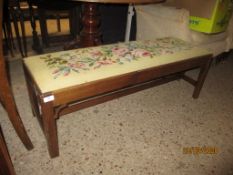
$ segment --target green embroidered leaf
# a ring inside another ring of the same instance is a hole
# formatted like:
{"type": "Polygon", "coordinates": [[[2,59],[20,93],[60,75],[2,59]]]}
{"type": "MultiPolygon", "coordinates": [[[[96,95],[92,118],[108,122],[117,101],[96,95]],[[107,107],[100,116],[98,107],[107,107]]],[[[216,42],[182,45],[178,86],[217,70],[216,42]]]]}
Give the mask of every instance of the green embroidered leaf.
{"type": "Polygon", "coordinates": [[[61,55],[62,56],[70,56],[70,53],[63,53],[65,54],[61,55]]]}
{"type": "Polygon", "coordinates": [[[79,73],[80,73],[78,69],[72,69],[74,72],[79,73]]]}
{"type": "Polygon", "coordinates": [[[52,62],[48,62],[48,66],[49,65],[55,64],[52,62]]]}
{"type": "Polygon", "coordinates": [[[61,60],[60,59],[59,64],[65,64],[69,62],[65,60],[61,60]]]}
{"type": "Polygon", "coordinates": [[[89,57],[84,57],[82,60],[82,62],[91,62],[95,61],[95,60],[89,57]]]}
{"type": "Polygon", "coordinates": [[[88,65],[91,67],[94,65],[94,62],[93,62],[88,65]]]}

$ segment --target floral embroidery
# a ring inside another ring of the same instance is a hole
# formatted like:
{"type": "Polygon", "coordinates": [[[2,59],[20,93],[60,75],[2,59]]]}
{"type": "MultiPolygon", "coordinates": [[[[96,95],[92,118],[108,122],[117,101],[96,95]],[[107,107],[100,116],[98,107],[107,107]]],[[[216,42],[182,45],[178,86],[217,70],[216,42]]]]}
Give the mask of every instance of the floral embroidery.
{"type": "Polygon", "coordinates": [[[79,49],[63,53],[58,56],[54,56],[53,54],[48,54],[40,57],[46,63],[49,68],[53,70],[52,74],[53,74],[54,78],[57,78],[62,75],[67,77],[70,73],[74,72],[78,73],[82,71],[86,71],[100,68],[100,67],[114,64],[118,64],[122,65],[128,62],[137,61],[141,59],[152,59],[162,55],[172,54],[181,50],[186,50],[191,49],[192,46],[181,40],[173,38],[161,38],[163,39],[158,39],[154,41],[135,41],[131,42],[108,45],[79,49]]]}

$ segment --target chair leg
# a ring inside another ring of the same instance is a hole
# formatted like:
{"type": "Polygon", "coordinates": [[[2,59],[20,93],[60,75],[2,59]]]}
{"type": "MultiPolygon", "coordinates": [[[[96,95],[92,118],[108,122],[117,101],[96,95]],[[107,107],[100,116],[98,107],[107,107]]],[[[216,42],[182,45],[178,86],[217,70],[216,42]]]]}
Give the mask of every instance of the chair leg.
{"type": "Polygon", "coordinates": [[[207,64],[205,64],[201,67],[200,72],[198,76],[198,79],[196,84],[195,87],[193,94],[193,98],[196,98],[194,99],[198,98],[203,85],[206,77],[209,70],[209,68],[211,64],[213,59],[212,58],[211,56],[206,63],[207,64]]]}
{"type": "Polygon", "coordinates": [[[7,50],[9,50],[12,57],[14,57],[13,48],[12,38],[10,36],[12,35],[10,35],[8,30],[7,29],[7,24],[6,23],[4,24],[3,22],[3,26],[2,26],[4,34],[6,46],[7,50]]]}
{"type": "Polygon", "coordinates": [[[38,13],[40,25],[41,33],[42,40],[43,44],[47,47],[49,46],[49,37],[47,27],[46,19],[45,14],[45,10],[42,9],[38,7],[38,13]]]}
{"type": "Polygon", "coordinates": [[[9,154],[4,137],[0,126],[0,156],[1,154],[0,159],[0,166],[1,164],[0,174],[9,175],[15,175],[15,171],[9,154]]]}
{"type": "Polygon", "coordinates": [[[59,32],[61,32],[61,24],[60,19],[61,21],[60,16],[58,13],[56,16],[57,26],[58,33],[59,32]]]}
{"type": "Polygon", "coordinates": [[[27,57],[27,48],[26,35],[24,21],[25,21],[24,18],[24,14],[21,8],[20,1],[18,1],[17,4],[17,9],[18,9],[17,13],[17,17],[19,17],[16,19],[19,19],[21,31],[22,37],[22,42],[23,46],[24,56],[27,57]]]}
{"type": "Polygon", "coordinates": [[[27,46],[26,35],[24,23],[24,18],[22,13],[21,12],[20,19],[20,23],[22,34],[23,45],[24,51],[24,56],[27,57],[27,46]]]}
{"type": "Polygon", "coordinates": [[[72,37],[76,37],[76,34],[74,30],[75,25],[74,24],[75,13],[73,9],[71,10],[69,10],[69,23],[70,35],[71,33],[72,37]]]}
{"type": "Polygon", "coordinates": [[[24,57],[23,49],[22,48],[21,39],[20,35],[19,30],[17,19],[17,17],[14,11],[15,10],[10,10],[12,15],[11,14],[12,17],[15,31],[18,44],[18,47],[20,51],[22,57],[24,57]]]}
{"type": "Polygon", "coordinates": [[[71,35],[74,37],[77,37],[79,35],[81,28],[81,22],[80,24],[81,18],[80,19],[81,10],[81,6],[77,6],[77,7],[72,8],[74,9],[69,10],[69,21],[70,27],[69,25],[71,35]]]}
{"type": "Polygon", "coordinates": [[[8,116],[17,134],[25,146],[28,150],[31,150],[33,147],[32,143],[28,135],[18,112],[13,96],[8,80],[7,81],[6,76],[2,75],[1,80],[0,92],[2,92],[2,95],[1,95],[3,99],[2,100],[5,106],[5,108],[8,114],[8,116]]]}
{"type": "Polygon", "coordinates": [[[7,19],[5,22],[5,24],[3,24],[3,28],[6,34],[6,38],[7,38],[9,42],[8,43],[9,48],[12,56],[14,56],[13,49],[15,49],[15,47],[13,39],[12,30],[10,20],[7,19]]]}
{"type": "Polygon", "coordinates": [[[43,129],[46,139],[47,139],[47,143],[50,156],[52,158],[59,156],[58,138],[57,131],[57,127],[54,110],[53,105],[53,101],[47,102],[45,102],[43,101],[44,97],[40,97],[41,110],[42,114],[42,119],[43,129]]]}
{"type": "Polygon", "coordinates": [[[30,21],[32,30],[33,38],[33,42],[32,49],[36,51],[36,52],[40,54],[43,53],[43,50],[41,45],[40,42],[36,29],[36,21],[33,7],[31,2],[29,1],[28,0],[29,7],[30,21]]]}
{"type": "Polygon", "coordinates": [[[3,96],[4,97],[2,93],[0,91],[0,102],[5,109],[5,104],[3,100],[3,96]]]}

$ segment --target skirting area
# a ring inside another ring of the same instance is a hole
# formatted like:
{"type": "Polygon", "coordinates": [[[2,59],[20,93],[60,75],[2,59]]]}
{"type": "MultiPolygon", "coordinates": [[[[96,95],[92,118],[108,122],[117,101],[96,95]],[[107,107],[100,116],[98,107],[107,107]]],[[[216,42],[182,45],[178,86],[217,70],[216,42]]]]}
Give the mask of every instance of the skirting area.
{"type": "MultiPolygon", "coordinates": [[[[35,148],[29,152],[25,149],[17,136],[2,107],[0,109],[0,120],[9,149],[12,160],[18,175],[41,175],[48,174],[52,175],[63,174],[71,175],[102,174],[111,175],[164,174],[183,175],[187,174],[194,175],[206,175],[210,174],[223,175],[233,174],[233,110],[232,106],[233,102],[233,60],[231,56],[226,62],[221,63],[216,66],[212,65],[201,93],[199,99],[195,100],[191,98],[192,86],[181,80],[172,82],[143,91],[70,114],[58,120],[58,128],[60,151],[60,156],[54,159],[50,159],[45,139],[36,118],[32,115],[20,60],[11,62],[11,72],[14,92],[21,117],[27,129],[35,148]],[[184,154],[183,149],[193,147],[205,147],[203,146],[218,148],[217,154],[201,154],[197,155],[189,154],[184,154]]],[[[189,73],[195,77],[198,71],[193,71],[189,73]]]]}

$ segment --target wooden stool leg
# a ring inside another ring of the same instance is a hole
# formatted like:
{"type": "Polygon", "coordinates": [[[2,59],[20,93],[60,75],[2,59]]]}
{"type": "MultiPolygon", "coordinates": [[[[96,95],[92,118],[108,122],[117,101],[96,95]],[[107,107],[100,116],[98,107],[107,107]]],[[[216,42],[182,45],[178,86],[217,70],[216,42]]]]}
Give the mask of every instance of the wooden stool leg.
{"type": "Polygon", "coordinates": [[[14,100],[12,92],[10,88],[8,80],[4,76],[0,79],[4,81],[1,81],[0,91],[3,92],[1,96],[2,96],[3,99],[2,100],[4,104],[4,106],[8,114],[8,116],[16,132],[23,143],[28,150],[31,150],[33,147],[32,143],[28,135],[20,117],[14,100]]]}
{"type": "Polygon", "coordinates": [[[31,86],[27,80],[26,79],[27,84],[26,82],[28,91],[31,107],[32,111],[34,117],[37,117],[35,116],[39,117],[39,109],[37,107],[36,103],[37,99],[36,101],[36,96],[34,94],[31,86]]]}
{"type": "Polygon", "coordinates": [[[35,93],[35,92],[32,82],[33,82],[30,77],[28,71],[27,73],[27,68],[26,70],[25,66],[23,66],[24,70],[24,72],[26,83],[29,96],[31,106],[33,115],[39,117],[40,117],[40,113],[38,103],[37,104],[38,100],[38,99],[35,93]]]}
{"type": "Polygon", "coordinates": [[[198,79],[196,84],[195,87],[193,94],[193,98],[196,98],[194,99],[198,98],[203,85],[208,72],[210,66],[212,61],[212,57],[205,63],[207,64],[205,64],[201,67],[200,72],[198,76],[198,79]]]}
{"type": "Polygon", "coordinates": [[[57,128],[55,116],[53,105],[53,101],[45,102],[44,101],[44,97],[42,97],[40,101],[41,103],[42,120],[43,130],[47,140],[47,143],[50,156],[52,158],[59,156],[58,138],[57,133],[57,128]]]}

